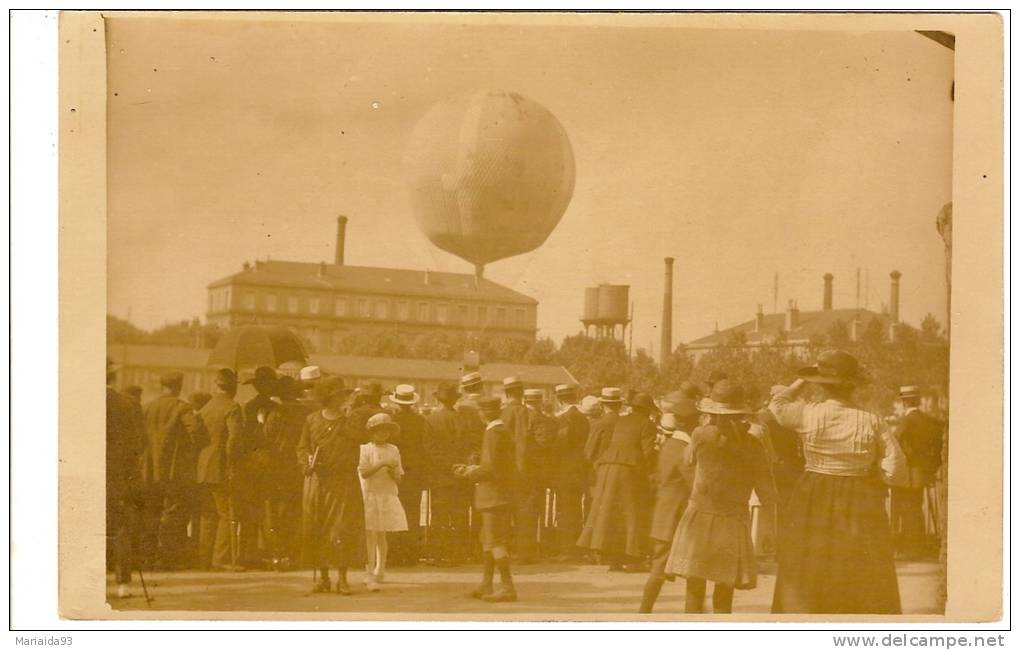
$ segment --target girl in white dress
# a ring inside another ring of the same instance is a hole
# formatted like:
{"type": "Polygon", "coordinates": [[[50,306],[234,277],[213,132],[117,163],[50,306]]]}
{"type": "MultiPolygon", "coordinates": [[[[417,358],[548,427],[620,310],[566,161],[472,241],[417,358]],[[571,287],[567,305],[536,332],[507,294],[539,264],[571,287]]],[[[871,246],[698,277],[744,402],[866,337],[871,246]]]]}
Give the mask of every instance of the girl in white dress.
{"type": "Polygon", "coordinates": [[[404,473],[401,463],[399,450],[396,446],[387,442],[392,434],[399,432],[399,425],[392,420],[389,414],[379,413],[369,418],[366,427],[372,442],[360,446],[359,473],[364,500],[365,526],[367,548],[366,585],[370,591],[378,591],[384,575],[388,546],[386,536],[387,531],[404,531],[408,529],[406,516],[398,497],[398,485],[404,473]]]}

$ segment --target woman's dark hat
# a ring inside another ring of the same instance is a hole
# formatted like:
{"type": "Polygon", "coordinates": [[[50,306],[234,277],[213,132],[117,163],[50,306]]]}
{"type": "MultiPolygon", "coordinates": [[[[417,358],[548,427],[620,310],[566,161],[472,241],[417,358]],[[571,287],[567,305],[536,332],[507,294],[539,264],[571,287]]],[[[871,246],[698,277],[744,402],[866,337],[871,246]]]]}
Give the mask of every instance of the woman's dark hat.
{"type": "Polygon", "coordinates": [[[798,370],[798,376],[806,381],[814,383],[843,385],[863,383],[867,380],[857,360],[853,355],[841,350],[828,350],[819,354],[815,365],[798,370]]]}
{"type": "Polygon", "coordinates": [[[253,376],[243,382],[244,384],[259,385],[273,385],[277,379],[276,371],[273,368],[266,366],[257,367],[253,376]]]}
{"type": "Polygon", "coordinates": [[[345,385],[344,381],[338,377],[332,377],[323,380],[316,384],[313,389],[314,395],[317,401],[324,403],[333,398],[339,396],[347,396],[353,391],[345,385]]]}
{"type": "Polygon", "coordinates": [[[698,407],[699,412],[721,415],[742,414],[748,414],[752,412],[747,405],[743,387],[727,379],[723,379],[716,382],[713,386],[709,397],[702,400],[698,407]]]}
{"type": "Polygon", "coordinates": [[[219,387],[226,390],[236,388],[237,384],[237,377],[233,370],[228,368],[223,368],[218,370],[215,376],[214,383],[219,387]]]}
{"type": "Polygon", "coordinates": [[[628,405],[633,409],[643,409],[649,411],[659,410],[651,396],[645,393],[637,392],[633,397],[628,400],[628,405]]]}
{"type": "Polygon", "coordinates": [[[497,413],[501,410],[502,404],[501,400],[497,397],[483,397],[477,400],[478,409],[484,412],[497,413]]]}
{"type": "Polygon", "coordinates": [[[460,392],[455,384],[449,382],[441,383],[435,393],[437,399],[442,402],[450,402],[458,400],[460,396],[460,392]]]}

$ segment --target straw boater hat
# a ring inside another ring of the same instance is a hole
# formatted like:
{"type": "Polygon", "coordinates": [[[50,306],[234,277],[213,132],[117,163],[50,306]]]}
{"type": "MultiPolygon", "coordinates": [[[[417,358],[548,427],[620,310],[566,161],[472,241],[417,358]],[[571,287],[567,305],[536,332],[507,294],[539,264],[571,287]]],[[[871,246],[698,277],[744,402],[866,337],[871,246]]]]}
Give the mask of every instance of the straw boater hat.
{"type": "Polygon", "coordinates": [[[670,435],[677,429],[676,416],[672,413],[668,412],[662,414],[658,426],[659,430],[668,435],[670,435]]]}
{"type": "Polygon", "coordinates": [[[460,387],[463,392],[472,393],[482,388],[482,378],[479,372],[475,371],[463,375],[460,382],[460,387]]]}
{"type": "Polygon", "coordinates": [[[603,403],[619,403],[623,401],[623,394],[621,389],[617,387],[603,387],[598,400],[603,403]]]}
{"type": "Polygon", "coordinates": [[[318,380],[322,378],[321,370],[319,366],[305,366],[300,371],[299,379],[303,382],[310,382],[318,380]]]}
{"type": "Polygon", "coordinates": [[[554,392],[557,397],[567,397],[572,398],[576,397],[577,391],[577,386],[573,384],[561,384],[554,387],[554,392]]]}
{"type": "Polygon", "coordinates": [[[899,387],[898,399],[920,398],[920,390],[918,386],[914,385],[908,385],[899,387]]]}
{"type": "Polygon", "coordinates": [[[410,405],[416,404],[420,400],[420,396],[415,390],[414,385],[402,384],[395,388],[389,399],[395,404],[410,405]]]}
{"type": "Polygon", "coordinates": [[[510,376],[503,379],[503,387],[504,391],[516,389],[523,389],[524,385],[522,380],[517,376],[510,376]]]}
{"type": "Polygon", "coordinates": [[[369,418],[366,424],[366,430],[370,433],[378,429],[383,429],[387,430],[392,434],[399,433],[400,427],[392,418],[388,413],[377,413],[369,418]]]}
{"type": "Polygon", "coordinates": [[[752,412],[747,405],[742,387],[728,379],[724,379],[716,382],[712,389],[710,396],[702,400],[697,409],[704,413],[724,415],[737,414],[748,414],[752,412]]]}
{"type": "Polygon", "coordinates": [[[279,376],[286,376],[295,379],[299,379],[303,364],[299,361],[293,360],[283,361],[277,368],[276,371],[279,376]]]}
{"type": "Polygon", "coordinates": [[[862,383],[866,380],[856,358],[847,352],[840,350],[827,350],[819,354],[816,364],[802,369],[798,372],[798,376],[808,382],[835,385],[845,385],[862,383]]]}
{"type": "Polygon", "coordinates": [[[525,402],[538,402],[540,403],[544,401],[545,397],[544,391],[541,389],[531,388],[533,389],[526,389],[524,392],[524,396],[523,398],[525,402]]]}

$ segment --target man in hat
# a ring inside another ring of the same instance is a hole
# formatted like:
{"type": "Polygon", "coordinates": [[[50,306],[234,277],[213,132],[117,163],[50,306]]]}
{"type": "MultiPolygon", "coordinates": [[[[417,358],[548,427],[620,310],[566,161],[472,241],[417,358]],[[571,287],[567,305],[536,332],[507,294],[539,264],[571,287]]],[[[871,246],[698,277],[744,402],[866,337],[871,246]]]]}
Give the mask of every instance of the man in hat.
{"type": "Polygon", "coordinates": [[[475,428],[474,424],[469,425],[467,417],[484,426],[476,410],[458,414],[456,408],[460,395],[456,385],[450,382],[443,382],[434,395],[439,404],[426,418],[428,426],[425,449],[428,456],[428,479],[430,511],[429,545],[433,559],[441,566],[453,566],[465,561],[468,550],[466,540],[470,537],[469,514],[471,499],[470,487],[455,477],[452,469],[454,465],[467,463],[474,450],[475,442],[471,436],[475,428]]]}
{"type": "Polygon", "coordinates": [[[615,387],[606,387],[601,390],[598,400],[603,413],[591,426],[585,449],[585,456],[592,465],[604,451],[608,445],[623,405],[622,389],[615,387]]]}
{"type": "Polygon", "coordinates": [[[484,395],[484,388],[480,372],[474,371],[462,376],[460,383],[461,396],[455,405],[456,411],[462,415],[462,425],[465,433],[471,441],[473,449],[476,453],[480,450],[482,435],[484,431],[484,423],[479,416],[477,403],[484,395]]]}
{"type": "Polygon", "coordinates": [[[892,529],[897,538],[897,550],[903,558],[913,558],[922,555],[925,550],[925,529],[923,507],[925,489],[933,484],[937,472],[942,462],[942,428],[936,420],[920,410],[921,393],[917,386],[901,386],[895,405],[899,418],[893,434],[898,441],[906,457],[909,483],[902,487],[891,487],[891,499],[892,529]]]}
{"type": "Polygon", "coordinates": [[[494,397],[483,397],[478,400],[479,413],[486,422],[479,462],[471,465],[458,464],[454,466],[454,474],[475,483],[474,507],[481,521],[481,540],[484,554],[482,583],[470,596],[489,602],[512,602],[516,600],[516,592],[513,584],[508,547],[510,540],[510,523],[513,504],[512,492],[514,487],[515,463],[512,433],[505,428],[500,418],[500,400],[494,397]],[[501,573],[501,587],[494,591],[493,582],[496,569],[501,573]]]}
{"type": "Polygon", "coordinates": [[[315,398],[315,387],[323,378],[321,370],[319,366],[306,366],[301,369],[299,376],[299,386],[303,393],[297,399],[312,411],[320,407],[315,398]]]}
{"type": "Polygon", "coordinates": [[[243,408],[244,422],[243,435],[237,446],[237,457],[233,463],[231,487],[234,515],[240,531],[240,563],[247,567],[259,566],[258,547],[259,530],[266,488],[266,478],[270,468],[270,455],[265,443],[267,437],[266,424],[278,405],[273,397],[277,390],[278,377],[274,369],[267,366],[256,367],[254,376],[243,382],[255,388],[256,395],[245,403],[243,408]]]}
{"type": "MultiPolygon", "coordinates": [[[[610,571],[636,570],[637,564],[645,555],[648,530],[649,500],[649,476],[657,429],[649,417],[656,408],[653,399],[645,393],[636,393],[629,403],[630,412],[613,420],[613,428],[606,436],[608,440],[594,460],[596,478],[592,506],[578,541],[578,545],[596,552],[610,564],[610,571]]],[[[619,394],[611,392],[604,396],[614,398],[619,394]]]]}
{"type": "Polygon", "coordinates": [[[133,551],[133,538],[138,532],[140,500],[138,491],[139,469],[139,459],[143,449],[143,431],[135,414],[135,405],[112,387],[118,368],[108,358],[107,363],[106,443],[106,519],[108,546],[107,562],[114,574],[117,587],[117,597],[130,597],[129,586],[135,562],[133,551]]]}
{"type": "Polygon", "coordinates": [[[427,459],[424,442],[432,437],[427,420],[414,409],[421,399],[413,385],[401,384],[389,396],[389,401],[397,406],[392,418],[400,427],[389,441],[398,448],[404,473],[399,492],[399,498],[407,517],[407,531],[393,533],[393,547],[389,553],[390,563],[394,566],[410,566],[416,564],[421,556],[421,530],[420,521],[422,493],[425,487],[427,459]]]}
{"type": "Polygon", "coordinates": [[[652,544],[650,573],[645,585],[639,613],[651,613],[665,579],[665,566],[677,526],[688,502],[694,479],[694,466],[687,461],[686,453],[691,441],[691,434],[698,425],[699,414],[695,400],[684,396],[673,403],[670,412],[664,413],[660,419],[659,430],[666,437],[658,453],[654,479],[655,498],[649,535],[652,544]]]}
{"type": "Polygon", "coordinates": [[[171,372],[160,377],[161,395],[145,406],[144,413],[147,441],[147,452],[143,461],[143,476],[161,503],[157,537],[157,565],[164,569],[180,569],[187,561],[187,526],[193,508],[197,451],[204,443],[205,432],[190,404],[180,398],[183,382],[183,373],[171,372]]]}
{"type": "Polygon", "coordinates": [[[344,427],[351,439],[359,440],[362,445],[370,441],[366,428],[368,419],[373,415],[384,412],[381,403],[383,392],[381,384],[377,382],[369,382],[355,392],[353,404],[344,427]]]}
{"type": "Polygon", "coordinates": [[[559,408],[556,413],[557,427],[556,456],[559,465],[554,477],[559,561],[578,559],[580,554],[576,543],[583,524],[583,499],[590,483],[592,467],[583,453],[590,429],[589,421],[577,408],[577,387],[572,384],[562,384],[555,387],[555,395],[559,408]]]}
{"type": "Polygon", "coordinates": [[[198,453],[197,478],[201,516],[199,535],[199,569],[236,570],[239,564],[237,531],[230,487],[233,465],[239,458],[240,444],[243,437],[244,420],[240,405],[236,402],[237,380],[235,373],[229,369],[221,369],[216,374],[214,381],[216,388],[215,393],[198,414],[208,434],[207,442],[198,453]]]}
{"type": "Polygon", "coordinates": [[[265,427],[265,445],[269,452],[271,460],[266,485],[262,528],[269,557],[267,559],[270,569],[285,570],[294,566],[300,556],[300,525],[303,473],[300,466],[294,462],[305,420],[312,410],[307,404],[301,401],[302,391],[300,382],[288,376],[281,376],[277,383],[275,398],[279,399],[279,405],[269,413],[265,427]]]}
{"type": "Polygon", "coordinates": [[[515,445],[518,479],[518,486],[516,492],[516,550],[524,564],[537,561],[540,550],[538,544],[540,536],[544,538],[543,530],[544,514],[551,509],[547,503],[547,495],[552,487],[557,470],[552,451],[559,423],[543,411],[545,393],[540,389],[525,389],[522,401],[526,410],[527,431],[523,441],[515,440],[515,445]]]}

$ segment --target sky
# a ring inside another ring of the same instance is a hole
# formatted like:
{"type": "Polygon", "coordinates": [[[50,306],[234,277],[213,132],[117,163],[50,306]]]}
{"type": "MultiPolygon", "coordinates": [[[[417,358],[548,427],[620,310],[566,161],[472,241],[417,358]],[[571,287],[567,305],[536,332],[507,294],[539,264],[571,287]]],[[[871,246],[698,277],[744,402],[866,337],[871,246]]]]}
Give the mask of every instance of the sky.
{"type": "Polygon", "coordinates": [[[538,250],[487,265],[485,276],[539,300],[539,334],[557,339],[579,332],[584,288],[602,283],[629,284],[634,305],[633,345],[658,353],[665,256],[675,256],[673,342],[689,341],[752,318],[759,303],[771,312],[774,274],[779,278],[778,308],[793,298],[803,311],[821,308],[823,273],[834,273],[834,307],[854,307],[856,268],[869,278],[868,306],[877,310],[889,297],[889,271],[901,271],[901,318],[916,325],[929,312],[945,322],[943,247],[934,225],[938,210],[951,200],[953,52],[913,32],[817,32],[615,27],[500,26],[317,22],[307,15],[288,20],[116,17],[108,19],[108,311],[146,328],[205,314],[207,283],[240,270],[244,260],[332,261],[337,214],[348,215],[347,264],[472,273],[472,264],[437,249],[416,227],[400,170],[405,144],[415,124],[433,104],[458,93],[490,88],[517,92],[548,108],[562,124],[573,148],[576,170],[574,195],[558,226],[538,250]]]}

